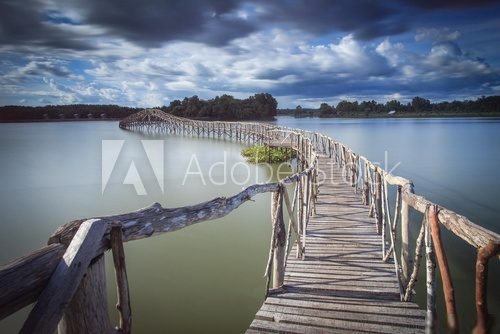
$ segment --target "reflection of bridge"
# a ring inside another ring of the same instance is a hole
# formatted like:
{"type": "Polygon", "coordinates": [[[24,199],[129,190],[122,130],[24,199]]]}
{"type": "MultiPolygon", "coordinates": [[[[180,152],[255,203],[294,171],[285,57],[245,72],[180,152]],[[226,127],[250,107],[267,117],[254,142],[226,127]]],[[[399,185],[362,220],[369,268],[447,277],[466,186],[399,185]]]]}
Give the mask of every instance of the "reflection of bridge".
{"type": "Polygon", "coordinates": [[[298,172],[278,182],[252,185],[235,195],[227,198],[221,197],[192,206],[166,209],[157,204],[135,212],[95,219],[74,221],[60,227],[49,240],[48,246],[2,267],[0,271],[0,319],[33,302],[37,301],[22,329],[23,333],[52,333],[59,324],[59,333],[89,332],[94,333],[113,332],[107,311],[103,252],[111,248],[116,271],[121,333],[130,333],[131,312],[122,242],[177,230],[193,224],[225,216],[259,193],[272,192],[272,235],[266,274],[268,281],[266,299],[247,332],[411,332],[436,332],[436,258],[438,264],[446,302],[447,324],[453,330],[457,323],[453,287],[440,234],[440,224],[477,249],[476,284],[477,333],[487,332],[486,284],[488,259],[499,253],[500,236],[472,223],[468,219],[415,195],[411,181],[389,174],[337,141],[317,133],[274,126],[264,123],[212,122],[183,119],[155,110],[144,110],[121,121],[120,128],[164,135],[168,133],[229,139],[245,142],[288,147],[297,151],[298,172]],[[427,311],[420,310],[411,300],[419,268],[420,258],[425,256],[427,283],[427,311]],[[410,247],[409,226],[410,208],[425,214],[414,248],[410,247]],[[389,186],[395,186],[396,199],[389,201],[389,186]],[[287,215],[288,228],[284,220],[287,215]]]}

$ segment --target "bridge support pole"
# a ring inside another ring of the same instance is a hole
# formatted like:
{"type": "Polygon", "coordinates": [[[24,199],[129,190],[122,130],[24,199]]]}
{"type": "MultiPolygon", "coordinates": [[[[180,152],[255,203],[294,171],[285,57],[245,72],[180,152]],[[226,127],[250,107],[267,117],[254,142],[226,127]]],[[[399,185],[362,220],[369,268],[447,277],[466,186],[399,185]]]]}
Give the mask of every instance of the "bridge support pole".
{"type": "Polygon", "coordinates": [[[382,214],[382,180],[381,175],[377,168],[375,168],[375,214],[376,220],[377,234],[380,235],[382,234],[382,223],[383,219],[382,214]]]}
{"type": "Polygon", "coordinates": [[[280,186],[279,191],[273,192],[272,199],[272,204],[273,230],[274,231],[272,248],[274,248],[273,256],[272,279],[272,283],[271,288],[274,289],[282,287],[284,280],[286,248],[286,230],[283,217],[283,192],[285,191],[284,186],[280,186]]]}
{"type": "MultiPolygon", "coordinates": [[[[402,198],[401,205],[401,260],[401,264],[403,283],[406,288],[409,281],[411,273],[410,271],[413,264],[412,264],[409,244],[409,240],[411,240],[409,225],[409,206],[407,202],[402,198]]],[[[413,194],[413,186],[411,183],[409,186],[409,191],[413,194]]]]}

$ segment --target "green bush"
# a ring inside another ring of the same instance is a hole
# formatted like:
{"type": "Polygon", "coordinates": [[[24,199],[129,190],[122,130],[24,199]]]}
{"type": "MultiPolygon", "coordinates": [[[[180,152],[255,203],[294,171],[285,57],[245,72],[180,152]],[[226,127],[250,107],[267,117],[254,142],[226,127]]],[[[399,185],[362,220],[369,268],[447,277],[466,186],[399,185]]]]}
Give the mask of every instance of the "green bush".
{"type": "Polygon", "coordinates": [[[279,163],[284,162],[289,160],[295,156],[295,151],[289,149],[276,147],[270,147],[263,145],[255,145],[250,147],[244,148],[241,152],[242,156],[244,156],[248,162],[253,163],[261,163],[265,162],[272,163],[279,163]]]}

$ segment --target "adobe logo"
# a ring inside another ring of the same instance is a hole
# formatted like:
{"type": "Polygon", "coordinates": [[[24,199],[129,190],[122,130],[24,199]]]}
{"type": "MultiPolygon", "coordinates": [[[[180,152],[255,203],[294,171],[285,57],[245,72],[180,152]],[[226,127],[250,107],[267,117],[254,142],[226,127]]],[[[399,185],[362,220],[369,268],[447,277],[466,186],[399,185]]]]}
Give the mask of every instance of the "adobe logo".
{"type": "MultiPolygon", "coordinates": [[[[124,145],[125,140],[102,140],[101,151],[102,160],[101,167],[101,192],[103,195],[124,145]]],[[[163,194],[164,192],[164,140],[141,140],[142,147],[147,157],[147,160],[153,171],[156,180],[163,194]]],[[[147,193],[140,175],[133,160],[132,160],[129,165],[125,176],[122,181],[122,184],[126,184],[133,185],[137,195],[147,195],[147,193]]]]}

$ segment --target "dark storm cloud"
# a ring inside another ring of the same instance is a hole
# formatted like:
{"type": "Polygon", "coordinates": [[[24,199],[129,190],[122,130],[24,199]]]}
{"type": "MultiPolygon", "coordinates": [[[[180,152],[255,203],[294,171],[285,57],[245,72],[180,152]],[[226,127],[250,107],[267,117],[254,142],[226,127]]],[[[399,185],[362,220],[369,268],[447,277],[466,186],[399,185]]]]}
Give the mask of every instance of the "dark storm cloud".
{"type": "Polygon", "coordinates": [[[490,83],[495,86],[500,83],[498,78],[494,75],[487,75],[485,76],[471,76],[464,80],[461,78],[439,78],[433,81],[428,81],[420,79],[415,79],[410,82],[402,82],[398,80],[386,80],[374,82],[369,80],[362,80],[356,79],[346,80],[324,76],[313,79],[308,79],[288,84],[283,84],[273,89],[268,90],[272,94],[278,96],[290,95],[299,98],[322,98],[334,96],[344,96],[355,97],[361,94],[367,96],[376,96],[381,97],[396,92],[405,96],[446,96],[452,94],[462,94],[467,95],[484,94],[485,90],[484,85],[490,83]]]}
{"type": "Polygon", "coordinates": [[[407,27],[403,20],[398,17],[395,10],[384,3],[368,0],[353,1],[351,0],[336,0],[338,1],[324,0],[309,1],[301,0],[294,1],[282,0],[280,1],[262,1],[262,5],[266,12],[260,17],[266,21],[279,21],[303,30],[320,34],[338,30],[345,32],[352,32],[355,37],[366,39],[405,31],[407,27]]]}
{"type": "Polygon", "coordinates": [[[0,45],[24,45],[41,46],[66,49],[81,50],[85,50],[94,48],[90,44],[83,40],[81,36],[59,29],[46,23],[42,22],[42,14],[43,10],[39,2],[35,0],[18,1],[14,0],[0,0],[0,45]]]}
{"type": "Polygon", "coordinates": [[[322,34],[337,31],[352,33],[355,38],[363,40],[370,40],[378,37],[395,35],[408,31],[417,20],[419,16],[431,11],[443,9],[462,9],[468,7],[479,7],[485,4],[499,2],[492,0],[401,0],[383,1],[361,0],[357,1],[347,0],[280,0],[274,1],[256,0],[264,9],[261,19],[265,22],[280,22],[302,30],[317,34],[322,34]]]}
{"type": "Polygon", "coordinates": [[[405,1],[402,1],[414,5],[414,6],[429,9],[454,8],[475,7],[483,5],[490,4],[498,3],[498,0],[409,0],[405,1]]]}
{"type": "Polygon", "coordinates": [[[239,1],[231,0],[226,1],[212,0],[205,1],[195,0],[171,0],[167,1],[161,0],[135,1],[131,0],[83,0],[79,2],[79,7],[84,16],[86,22],[103,27],[111,34],[125,38],[137,44],[149,47],[157,47],[167,41],[178,40],[198,41],[213,45],[223,45],[235,38],[244,36],[256,30],[256,26],[249,22],[234,15],[233,11],[239,7],[239,1]]]}
{"type": "Polygon", "coordinates": [[[397,0],[383,2],[368,0],[274,0],[167,0],[77,0],[68,2],[64,0],[0,0],[0,45],[30,45],[79,50],[90,49],[93,41],[88,39],[83,32],[76,33],[77,29],[68,29],[67,25],[84,25],[102,28],[106,37],[120,37],[144,47],[158,47],[169,41],[177,40],[201,42],[209,45],[218,46],[226,45],[233,40],[273,25],[282,25],[319,35],[332,32],[352,33],[355,38],[365,40],[402,33],[412,28],[420,14],[438,9],[473,7],[492,2],[487,0],[439,0],[435,1],[397,0]],[[80,16],[78,22],[63,15],[66,9],[80,16]],[[247,18],[237,14],[239,10],[246,10],[247,18]]]}

